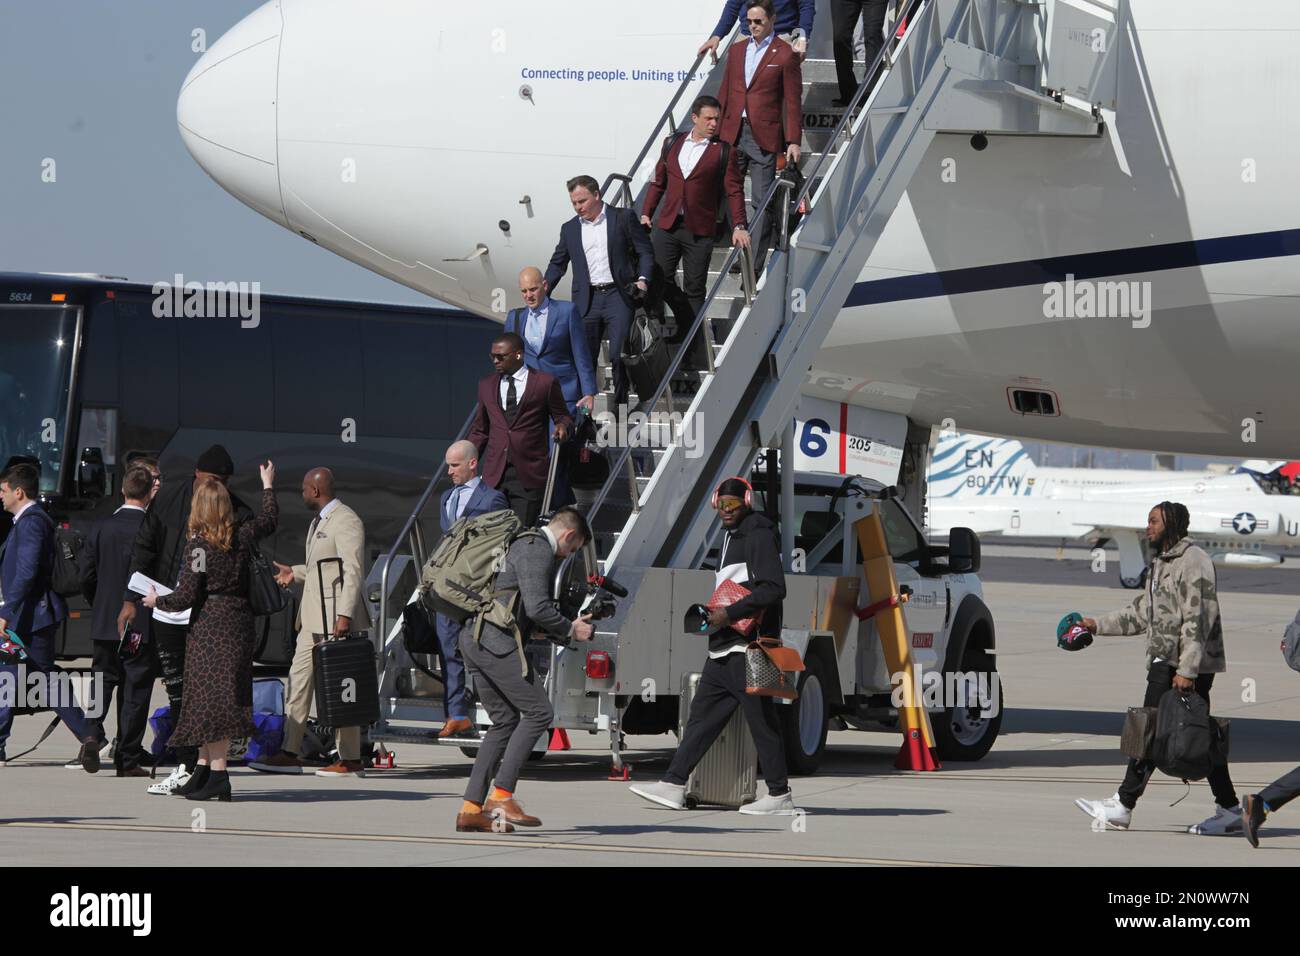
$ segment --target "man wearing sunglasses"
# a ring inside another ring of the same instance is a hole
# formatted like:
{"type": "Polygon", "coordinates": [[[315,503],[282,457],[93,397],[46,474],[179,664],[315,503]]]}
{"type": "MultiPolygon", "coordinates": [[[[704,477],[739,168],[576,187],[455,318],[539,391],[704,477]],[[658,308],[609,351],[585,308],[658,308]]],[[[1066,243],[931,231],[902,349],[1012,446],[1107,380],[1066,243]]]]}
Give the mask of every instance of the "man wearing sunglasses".
{"type": "MultiPolygon", "coordinates": [[[[756,211],[775,180],[778,154],[783,154],[787,163],[797,163],[800,157],[802,80],[799,58],[789,44],[774,35],[774,14],[771,0],[749,0],[745,17],[751,36],[736,43],[730,50],[718,99],[721,104],[720,140],[737,147],[736,160],[742,176],[748,171],[750,178],[750,198],[756,211]]],[[[775,209],[769,209],[762,215],[749,216],[755,244],[753,261],[756,276],[761,273],[771,242],[775,209]]]]}
{"type": "Polygon", "coordinates": [[[716,585],[732,580],[750,593],[727,607],[710,610],[708,654],[680,744],[662,781],[631,786],[629,790],[646,800],[673,809],[684,809],[686,780],[730,720],[737,706],[742,707],[758,752],[760,766],[769,790],[768,795],[740,808],[740,813],[756,815],[794,815],[795,807],[787,778],[786,761],[772,698],[746,693],[745,652],[749,639],[729,625],[750,616],[760,619],[751,637],[780,637],[785,583],[777,530],[769,518],[752,510],[752,489],[745,479],[733,476],[720,483],[713,500],[725,531],[716,574],[716,585]]]}
{"type": "MultiPolygon", "coordinates": [[[[800,61],[804,59],[815,16],[816,0],[773,0],[775,34],[791,45],[800,61]]],[[[746,18],[749,14],[743,9],[746,0],[727,0],[720,19],[711,36],[698,48],[697,55],[712,51],[716,63],[716,53],[722,38],[728,34],[735,23],[739,20],[741,36],[750,36],[750,27],[746,18]]]]}
{"type": "Polygon", "coordinates": [[[483,480],[506,495],[512,508],[527,527],[532,527],[539,516],[549,469],[548,420],[554,424],[553,435],[557,445],[567,438],[572,426],[558,379],[543,372],[529,369],[523,359],[525,343],[516,333],[503,333],[493,340],[490,356],[495,372],[480,380],[474,421],[467,439],[478,449],[483,480]]]}

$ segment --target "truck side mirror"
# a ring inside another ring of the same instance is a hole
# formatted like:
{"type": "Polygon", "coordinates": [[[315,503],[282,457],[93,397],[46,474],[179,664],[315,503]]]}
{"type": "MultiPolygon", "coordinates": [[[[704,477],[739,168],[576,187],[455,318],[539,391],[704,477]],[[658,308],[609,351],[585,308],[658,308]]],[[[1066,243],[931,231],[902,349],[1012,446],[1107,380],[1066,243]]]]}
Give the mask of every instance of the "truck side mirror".
{"type": "Polygon", "coordinates": [[[950,573],[977,573],[980,568],[980,543],[976,534],[970,528],[956,527],[950,530],[949,539],[948,562],[950,573]]]}
{"type": "Polygon", "coordinates": [[[85,499],[96,500],[105,496],[107,489],[107,475],[101,448],[96,447],[83,448],[78,467],[76,484],[78,497],[85,499]]]}

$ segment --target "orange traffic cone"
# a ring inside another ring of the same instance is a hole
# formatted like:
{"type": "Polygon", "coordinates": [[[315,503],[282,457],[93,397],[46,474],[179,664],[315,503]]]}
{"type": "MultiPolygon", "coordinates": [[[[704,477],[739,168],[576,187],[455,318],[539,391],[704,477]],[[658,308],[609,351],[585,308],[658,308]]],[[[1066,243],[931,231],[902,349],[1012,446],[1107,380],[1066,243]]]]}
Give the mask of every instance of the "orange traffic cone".
{"type": "Polygon", "coordinates": [[[896,769],[904,770],[927,771],[940,770],[941,766],[933,750],[925,746],[919,729],[912,729],[907,734],[895,762],[896,769]]]}
{"type": "Polygon", "coordinates": [[[550,738],[547,749],[549,751],[567,751],[571,749],[571,744],[566,730],[562,728],[552,728],[550,738]]]}

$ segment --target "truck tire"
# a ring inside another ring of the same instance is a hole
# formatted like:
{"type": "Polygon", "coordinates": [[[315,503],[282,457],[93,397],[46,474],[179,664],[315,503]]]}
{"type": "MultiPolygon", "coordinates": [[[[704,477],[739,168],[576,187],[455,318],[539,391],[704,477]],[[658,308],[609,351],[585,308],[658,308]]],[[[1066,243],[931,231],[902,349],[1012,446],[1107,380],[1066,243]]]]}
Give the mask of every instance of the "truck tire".
{"type": "MultiPolygon", "coordinates": [[[[1003,713],[1003,698],[1000,679],[995,683],[990,680],[990,686],[993,690],[994,716],[981,716],[982,709],[978,700],[971,700],[967,706],[947,708],[933,718],[933,728],[940,761],[978,761],[990,750],[998,735],[1003,713]]],[[[982,648],[968,648],[963,656],[961,671],[966,672],[997,674],[993,660],[982,648]]]]}
{"type": "Polygon", "coordinates": [[[776,704],[781,716],[782,734],[789,773],[797,775],[810,775],[816,772],[824,754],[829,724],[831,679],[828,668],[819,655],[813,654],[807,658],[797,686],[799,697],[789,705],[776,704]]]}
{"type": "Polygon", "coordinates": [[[1137,578],[1121,577],[1120,579],[1122,586],[1128,589],[1138,589],[1145,586],[1148,571],[1145,567],[1137,578]]]}

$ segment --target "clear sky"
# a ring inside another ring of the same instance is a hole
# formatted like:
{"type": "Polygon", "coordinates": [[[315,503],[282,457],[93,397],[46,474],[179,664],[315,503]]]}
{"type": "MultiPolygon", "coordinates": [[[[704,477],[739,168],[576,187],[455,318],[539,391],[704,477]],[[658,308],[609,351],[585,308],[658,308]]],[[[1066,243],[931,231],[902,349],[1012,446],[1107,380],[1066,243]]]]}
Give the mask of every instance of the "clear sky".
{"type": "Polygon", "coordinates": [[[192,30],[204,28],[208,46],[264,0],[0,0],[0,271],[98,272],[151,283],[179,272],[198,281],[260,281],[263,292],[430,305],[435,301],[315,246],[257,214],[216,185],[189,156],[179,136],[174,116],[181,83],[201,53],[192,51],[192,30]],[[43,161],[54,159],[55,182],[42,182],[43,161]]]}

